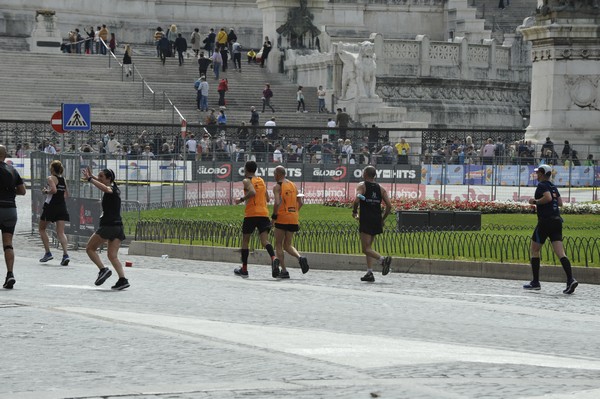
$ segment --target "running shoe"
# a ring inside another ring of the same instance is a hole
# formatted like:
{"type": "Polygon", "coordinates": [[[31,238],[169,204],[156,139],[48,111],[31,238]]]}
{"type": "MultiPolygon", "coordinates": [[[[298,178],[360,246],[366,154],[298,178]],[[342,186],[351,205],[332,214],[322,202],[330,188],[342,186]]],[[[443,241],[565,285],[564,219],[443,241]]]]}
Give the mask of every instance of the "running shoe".
{"type": "Polygon", "coordinates": [[[8,289],[12,289],[16,281],[12,272],[7,274],[3,288],[8,289]]]}
{"type": "Polygon", "coordinates": [[[280,260],[278,258],[274,258],[272,261],[272,276],[273,278],[277,278],[280,274],[280,270],[279,268],[280,264],[280,260]]]}
{"type": "Polygon", "coordinates": [[[361,279],[361,281],[369,282],[373,282],[375,281],[374,276],[372,272],[367,272],[361,279]]]}
{"type": "Polygon", "coordinates": [[[112,290],[122,290],[127,288],[131,286],[126,278],[119,278],[117,282],[114,286],[111,287],[112,290]]]}
{"type": "Polygon", "coordinates": [[[523,289],[528,290],[541,290],[541,286],[539,282],[533,281],[532,281],[528,284],[523,285],[523,289]]]}
{"type": "Polygon", "coordinates": [[[309,267],[308,262],[306,257],[300,257],[299,259],[299,263],[303,274],[305,274],[309,271],[309,267]]]}
{"type": "Polygon", "coordinates": [[[52,253],[48,252],[38,261],[41,262],[45,262],[49,261],[53,259],[53,257],[52,253]]]}
{"type": "Polygon", "coordinates": [[[99,271],[98,276],[95,282],[95,285],[98,286],[102,285],[112,274],[112,272],[109,268],[105,267],[99,271]]]}
{"type": "Polygon", "coordinates": [[[567,284],[567,286],[565,290],[563,290],[563,294],[569,294],[567,295],[573,294],[575,290],[578,285],[578,283],[575,279],[571,279],[567,284]]]}
{"type": "Polygon", "coordinates": [[[290,277],[289,273],[286,269],[286,271],[281,271],[278,276],[278,278],[283,279],[289,279],[290,277]]]}
{"type": "Polygon", "coordinates": [[[62,260],[60,264],[62,266],[68,266],[70,259],[68,255],[66,254],[64,254],[62,260]]]}
{"type": "Polygon", "coordinates": [[[248,278],[249,275],[247,269],[245,272],[241,267],[239,268],[234,269],[234,274],[243,278],[248,278]]]}
{"type": "Polygon", "coordinates": [[[388,274],[390,270],[391,260],[392,262],[392,258],[391,256],[387,256],[384,258],[382,270],[382,275],[384,275],[384,276],[388,274]]]}

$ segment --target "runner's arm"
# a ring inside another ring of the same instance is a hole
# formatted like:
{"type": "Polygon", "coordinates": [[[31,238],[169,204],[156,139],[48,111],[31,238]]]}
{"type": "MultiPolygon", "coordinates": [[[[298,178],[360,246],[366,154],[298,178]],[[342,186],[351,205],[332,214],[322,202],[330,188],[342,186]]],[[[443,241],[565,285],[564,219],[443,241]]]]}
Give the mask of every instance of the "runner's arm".
{"type": "Polygon", "coordinates": [[[356,190],[356,195],[353,202],[352,211],[353,217],[357,217],[358,213],[358,209],[360,201],[359,195],[364,195],[365,191],[365,187],[364,182],[362,182],[357,185],[356,190]]]}
{"type": "Polygon", "coordinates": [[[281,203],[281,197],[280,193],[281,191],[281,187],[279,183],[278,183],[274,186],[273,190],[274,198],[274,206],[273,211],[272,218],[274,221],[277,217],[279,207],[281,203]]]}
{"type": "Polygon", "coordinates": [[[237,205],[255,196],[256,192],[250,180],[246,178],[246,179],[243,180],[244,190],[246,194],[235,201],[237,205]]]}

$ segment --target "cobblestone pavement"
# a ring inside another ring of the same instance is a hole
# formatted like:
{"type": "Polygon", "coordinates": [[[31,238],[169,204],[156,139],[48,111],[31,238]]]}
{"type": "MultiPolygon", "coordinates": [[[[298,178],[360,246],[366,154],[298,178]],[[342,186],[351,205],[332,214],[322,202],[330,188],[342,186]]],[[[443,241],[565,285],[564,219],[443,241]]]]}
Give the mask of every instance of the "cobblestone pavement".
{"type": "Polygon", "coordinates": [[[516,281],[401,274],[377,275],[375,284],[361,283],[358,272],[311,271],[304,276],[294,267],[289,282],[270,279],[270,267],[250,265],[250,279],[234,277],[232,264],[130,256],[122,249],[121,259],[134,262],[127,270],[132,287],[118,293],[108,289],[116,280],[114,274],[101,288],[93,285],[97,272],[83,250],[71,252],[72,265],[62,268],[55,259],[44,265],[37,262],[43,251],[37,239],[23,234],[27,229],[21,225],[16,240],[15,290],[0,290],[0,340],[2,347],[0,398],[362,398],[600,398],[600,287],[582,284],[573,296],[562,295],[563,284],[542,283],[542,292],[523,292],[516,281]]]}

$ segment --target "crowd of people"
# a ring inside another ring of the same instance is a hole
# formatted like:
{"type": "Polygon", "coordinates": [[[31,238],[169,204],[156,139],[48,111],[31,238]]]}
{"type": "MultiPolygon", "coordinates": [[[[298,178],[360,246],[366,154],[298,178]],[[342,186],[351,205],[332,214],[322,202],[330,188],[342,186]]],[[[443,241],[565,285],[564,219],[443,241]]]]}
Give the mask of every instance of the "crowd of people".
{"type": "Polygon", "coordinates": [[[544,164],[568,166],[595,165],[593,154],[588,154],[585,160],[579,160],[577,151],[571,148],[569,141],[565,139],[560,158],[554,148],[554,144],[548,136],[542,145],[540,151],[536,154],[536,148],[531,142],[523,140],[507,143],[500,137],[495,140],[490,137],[482,145],[478,146],[474,143],[471,137],[467,136],[463,142],[457,138],[447,140],[444,145],[428,146],[423,154],[422,161],[426,164],[455,164],[459,165],[466,164],[496,165],[509,164],[534,165],[544,164]]]}

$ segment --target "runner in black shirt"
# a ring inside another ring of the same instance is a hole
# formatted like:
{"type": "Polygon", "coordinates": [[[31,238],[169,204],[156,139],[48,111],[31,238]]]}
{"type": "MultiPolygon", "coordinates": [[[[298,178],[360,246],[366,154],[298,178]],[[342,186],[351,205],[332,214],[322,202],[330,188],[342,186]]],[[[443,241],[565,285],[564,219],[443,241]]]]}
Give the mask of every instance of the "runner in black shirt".
{"type": "Polygon", "coordinates": [[[537,187],[533,198],[529,200],[529,203],[536,206],[538,218],[538,223],[532,236],[531,245],[531,263],[533,275],[533,280],[522,287],[527,290],[540,290],[541,286],[539,281],[540,259],[540,250],[548,237],[550,240],[555,254],[559,257],[567,278],[567,284],[563,294],[572,294],[578,285],[578,282],[573,278],[571,265],[569,259],[566,257],[562,241],[562,225],[563,221],[560,215],[559,207],[563,204],[558,190],[550,180],[552,173],[552,167],[543,163],[535,169],[539,183],[537,187]]]}
{"type": "Polygon", "coordinates": [[[122,221],[120,213],[121,207],[120,191],[115,182],[115,175],[113,171],[109,169],[104,169],[98,173],[97,177],[93,176],[89,168],[83,170],[83,176],[93,185],[99,189],[104,193],[102,199],[102,214],[100,218],[100,227],[90,238],[86,247],[86,251],[89,257],[97,266],[100,270],[97,278],[95,282],[97,286],[102,285],[112,274],[111,270],[104,266],[97,252],[98,248],[105,242],[108,241],[107,255],[109,260],[113,266],[119,277],[117,283],[111,287],[114,290],[122,290],[129,287],[130,285],[124,274],[123,266],[118,258],[118,251],[122,242],[125,238],[122,221]]]}
{"type": "Polygon", "coordinates": [[[13,274],[14,254],[12,243],[13,236],[17,220],[17,212],[15,199],[16,195],[25,195],[26,188],[22,179],[17,171],[11,166],[5,163],[7,155],[7,150],[4,145],[0,145],[0,229],[2,233],[2,240],[7,273],[3,288],[8,289],[12,289],[16,281],[13,274]]]}
{"type": "Polygon", "coordinates": [[[68,254],[68,241],[64,232],[65,226],[65,222],[70,220],[66,205],[65,198],[68,194],[68,190],[66,182],[62,175],[64,171],[62,163],[58,160],[54,160],[50,166],[50,171],[51,175],[47,178],[47,186],[41,190],[46,196],[39,224],[39,233],[45,249],[45,254],[39,261],[44,262],[54,259],[49,247],[49,239],[46,230],[48,223],[55,223],[57,236],[63,250],[63,256],[60,264],[64,266],[68,265],[70,260],[68,254]]]}
{"type": "Polygon", "coordinates": [[[367,166],[363,171],[363,182],[359,183],[356,189],[356,197],[353,204],[353,216],[359,220],[359,229],[363,254],[366,254],[367,264],[367,272],[360,281],[375,282],[372,267],[373,259],[377,259],[382,266],[382,275],[389,274],[392,257],[388,256],[384,257],[372,249],[372,245],[375,239],[375,236],[383,232],[384,221],[390,213],[392,206],[386,190],[377,183],[374,182],[376,174],[376,169],[372,166],[367,166]],[[385,205],[385,210],[382,216],[381,203],[383,201],[385,205]],[[358,212],[359,204],[360,206],[360,217],[358,212]]]}

